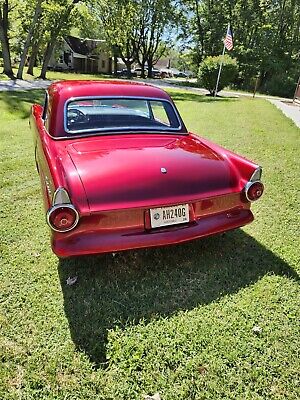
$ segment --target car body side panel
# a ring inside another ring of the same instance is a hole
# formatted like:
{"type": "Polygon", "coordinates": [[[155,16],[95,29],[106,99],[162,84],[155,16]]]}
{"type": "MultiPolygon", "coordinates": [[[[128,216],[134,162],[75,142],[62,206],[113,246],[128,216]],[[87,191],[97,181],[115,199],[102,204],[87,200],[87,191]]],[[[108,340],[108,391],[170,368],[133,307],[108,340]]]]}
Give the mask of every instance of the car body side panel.
{"type": "Polygon", "coordinates": [[[44,122],[41,117],[42,115],[42,108],[39,106],[32,106],[31,125],[32,127],[36,145],[36,158],[41,181],[44,203],[46,211],[48,210],[51,205],[52,200],[55,190],[60,187],[65,187],[70,193],[74,204],[80,211],[82,215],[88,215],[90,211],[86,197],[86,195],[79,176],[73,163],[61,146],[57,146],[56,142],[50,137],[45,127],[44,122]]]}

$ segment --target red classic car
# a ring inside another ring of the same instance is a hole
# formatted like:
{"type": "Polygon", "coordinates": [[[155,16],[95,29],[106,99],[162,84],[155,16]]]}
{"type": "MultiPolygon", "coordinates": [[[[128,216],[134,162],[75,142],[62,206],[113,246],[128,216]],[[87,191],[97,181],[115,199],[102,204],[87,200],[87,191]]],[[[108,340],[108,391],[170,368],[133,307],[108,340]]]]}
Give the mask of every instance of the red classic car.
{"type": "Polygon", "coordinates": [[[61,257],[119,251],[129,249],[174,244],[210,235],[240,227],[252,221],[254,216],[250,210],[251,202],[261,197],[263,190],[261,179],[261,167],[205,139],[188,132],[174,104],[168,94],[159,88],[145,84],[114,81],[66,81],[51,84],[46,93],[44,106],[36,105],[32,106],[31,124],[34,134],[36,164],[41,180],[47,222],[51,229],[53,251],[61,257]]]}

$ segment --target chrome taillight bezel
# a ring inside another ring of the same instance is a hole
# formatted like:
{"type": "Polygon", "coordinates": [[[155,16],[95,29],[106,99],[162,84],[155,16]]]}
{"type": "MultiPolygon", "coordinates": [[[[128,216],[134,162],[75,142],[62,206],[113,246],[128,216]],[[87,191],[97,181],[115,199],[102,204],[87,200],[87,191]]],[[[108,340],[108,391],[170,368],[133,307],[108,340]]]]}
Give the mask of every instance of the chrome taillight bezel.
{"type": "Polygon", "coordinates": [[[74,229],[77,225],[80,217],[78,212],[74,205],[72,204],[71,203],[69,195],[66,189],[62,187],[58,187],[60,188],[57,188],[53,196],[52,200],[52,204],[51,208],[47,211],[46,218],[47,223],[49,226],[53,231],[63,233],[68,232],[74,229]],[[72,210],[75,214],[75,220],[74,222],[69,228],[65,229],[59,229],[51,223],[51,217],[52,213],[58,209],[60,208],[67,208],[72,210]]]}
{"type": "Polygon", "coordinates": [[[57,232],[64,233],[69,231],[75,228],[77,225],[79,221],[79,214],[75,207],[71,204],[59,204],[61,205],[52,206],[48,211],[46,216],[47,222],[51,229],[57,232]],[[52,224],[50,218],[51,218],[51,214],[59,208],[68,208],[75,212],[75,220],[73,224],[68,228],[63,230],[59,229],[52,224]]]}
{"type": "Polygon", "coordinates": [[[264,190],[264,186],[262,182],[258,180],[256,181],[249,181],[245,186],[244,190],[246,198],[249,202],[254,202],[260,199],[262,195],[264,190]],[[249,189],[255,184],[257,184],[258,183],[262,185],[262,192],[261,194],[258,198],[254,199],[250,199],[248,195],[249,189]]]}
{"type": "Polygon", "coordinates": [[[254,184],[259,183],[262,185],[262,193],[264,190],[264,186],[262,182],[261,183],[262,171],[262,167],[260,166],[255,169],[255,170],[252,174],[249,180],[246,184],[244,188],[245,198],[246,196],[247,201],[252,202],[259,200],[263,193],[256,199],[250,199],[248,195],[249,190],[254,184]]]}

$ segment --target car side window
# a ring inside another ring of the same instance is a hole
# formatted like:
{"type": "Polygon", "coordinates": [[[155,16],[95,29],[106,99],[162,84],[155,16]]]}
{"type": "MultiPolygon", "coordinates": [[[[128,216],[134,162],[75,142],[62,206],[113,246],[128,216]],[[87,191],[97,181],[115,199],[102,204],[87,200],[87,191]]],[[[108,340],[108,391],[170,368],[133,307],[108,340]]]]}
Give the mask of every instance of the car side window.
{"type": "Polygon", "coordinates": [[[150,101],[151,108],[154,120],[160,123],[169,127],[171,126],[171,122],[167,113],[165,109],[164,104],[160,101],[150,101]]]}

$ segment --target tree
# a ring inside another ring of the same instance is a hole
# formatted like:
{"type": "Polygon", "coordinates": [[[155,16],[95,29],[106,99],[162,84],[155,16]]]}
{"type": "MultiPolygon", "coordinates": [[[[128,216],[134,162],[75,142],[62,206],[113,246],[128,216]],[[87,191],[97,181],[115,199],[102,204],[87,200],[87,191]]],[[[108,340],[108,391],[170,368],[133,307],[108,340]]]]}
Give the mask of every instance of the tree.
{"type": "Polygon", "coordinates": [[[139,39],[137,43],[137,57],[142,70],[142,77],[145,77],[145,65],[147,62],[148,73],[148,77],[152,77],[152,71],[153,67],[162,56],[166,50],[166,45],[165,43],[167,39],[166,31],[171,23],[171,21],[175,22],[176,18],[172,2],[169,0],[142,0],[140,3],[140,15],[138,35],[139,39]]]}
{"type": "MultiPolygon", "coordinates": [[[[272,80],[274,88],[276,80],[280,86],[277,76],[290,76],[292,80],[296,79],[295,66],[299,63],[300,33],[300,0],[223,0],[219,1],[205,0],[182,0],[181,2],[186,21],[183,27],[183,32],[186,37],[187,48],[192,48],[194,55],[194,63],[197,64],[201,61],[201,57],[214,56],[221,54],[223,44],[222,40],[226,31],[226,26],[230,21],[234,34],[234,47],[232,54],[237,60],[239,67],[239,77],[237,83],[241,88],[250,89],[254,77],[259,76],[260,86],[264,91],[272,80]]],[[[286,78],[282,82],[282,86],[286,85],[286,78]]]]}
{"type": "Polygon", "coordinates": [[[0,39],[2,51],[3,63],[3,71],[6,75],[12,79],[16,78],[15,77],[12,68],[10,49],[8,32],[9,30],[9,13],[13,7],[9,5],[9,0],[1,0],[0,3],[0,39]]]}
{"type": "Polygon", "coordinates": [[[27,74],[34,75],[33,69],[36,64],[37,59],[40,47],[43,40],[43,33],[42,28],[40,31],[39,28],[39,23],[36,27],[36,32],[35,32],[31,42],[31,52],[28,65],[27,74]]]}
{"type": "Polygon", "coordinates": [[[102,24],[106,39],[110,45],[115,56],[118,54],[126,66],[127,70],[127,76],[131,77],[131,66],[137,59],[137,50],[139,47],[139,40],[138,27],[140,8],[138,1],[132,0],[102,0],[93,5],[95,10],[96,10],[98,17],[102,24]]]}
{"type": "Polygon", "coordinates": [[[48,65],[56,43],[62,32],[70,27],[71,13],[75,5],[81,0],[73,0],[65,1],[61,0],[57,0],[49,4],[48,15],[48,22],[49,30],[48,34],[49,38],[48,39],[43,57],[41,72],[39,77],[42,79],[45,79],[48,65]]]}
{"type": "Polygon", "coordinates": [[[42,0],[37,0],[35,8],[32,22],[28,31],[21,57],[17,74],[17,79],[22,79],[24,66],[25,66],[25,63],[28,52],[37,23],[42,13],[42,0]]]}

